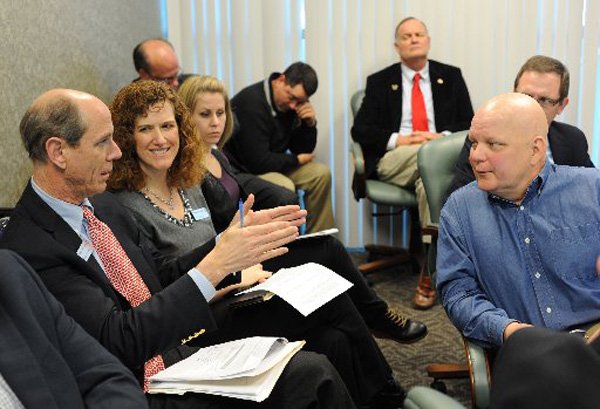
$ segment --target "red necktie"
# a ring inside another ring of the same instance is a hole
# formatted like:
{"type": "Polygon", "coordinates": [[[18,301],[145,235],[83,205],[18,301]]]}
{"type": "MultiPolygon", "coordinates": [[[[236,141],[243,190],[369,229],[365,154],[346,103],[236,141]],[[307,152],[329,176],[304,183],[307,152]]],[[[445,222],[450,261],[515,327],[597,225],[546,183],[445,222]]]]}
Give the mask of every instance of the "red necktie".
{"type": "MultiPolygon", "coordinates": [[[[97,218],[88,207],[82,205],[83,211],[83,215],[88,224],[88,230],[91,240],[98,255],[102,262],[106,274],[114,288],[129,302],[132,307],[136,307],[151,297],[150,291],[135,267],[108,226],[97,218]]],[[[148,378],[156,374],[165,368],[161,354],[147,360],[144,366],[144,392],[148,391],[149,383],[148,378]]]]}
{"type": "Polygon", "coordinates": [[[419,82],[422,76],[418,73],[416,73],[413,79],[413,85],[411,99],[412,117],[412,121],[413,131],[429,131],[428,125],[427,114],[425,107],[424,99],[420,87],[419,82]]]}

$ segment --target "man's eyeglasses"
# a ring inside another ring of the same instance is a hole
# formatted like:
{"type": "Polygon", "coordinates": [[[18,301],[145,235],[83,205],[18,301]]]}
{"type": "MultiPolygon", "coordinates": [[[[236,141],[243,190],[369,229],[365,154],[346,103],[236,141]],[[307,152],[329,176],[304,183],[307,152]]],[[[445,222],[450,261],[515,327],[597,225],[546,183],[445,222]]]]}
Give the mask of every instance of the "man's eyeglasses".
{"type": "Polygon", "coordinates": [[[162,82],[167,84],[171,84],[177,80],[183,73],[184,72],[180,69],[175,75],[167,77],[157,77],[153,75],[150,74],[151,79],[158,82],[162,82]]]}
{"type": "Polygon", "coordinates": [[[291,103],[296,103],[297,105],[301,105],[307,102],[308,100],[308,98],[303,97],[299,97],[295,95],[288,89],[286,89],[286,93],[288,98],[291,103]]]}
{"type": "Polygon", "coordinates": [[[554,99],[547,97],[536,97],[532,95],[522,92],[522,94],[527,95],[534,99],[543,107],[550,108],[554,106],[555,106],[561,102],[561,99],[554,99]]]}

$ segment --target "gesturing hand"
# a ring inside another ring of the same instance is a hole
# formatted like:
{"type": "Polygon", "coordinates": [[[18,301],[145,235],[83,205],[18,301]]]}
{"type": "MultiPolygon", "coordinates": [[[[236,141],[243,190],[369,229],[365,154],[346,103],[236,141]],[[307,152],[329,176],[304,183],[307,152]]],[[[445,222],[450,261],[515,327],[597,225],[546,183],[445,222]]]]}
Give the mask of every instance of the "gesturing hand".
{"type": "Polygon", "coordinates": [[[272,258],[285,254],[288,250],[284,245],[296,239],[298,235],[297,220],[291,221],[273,221],[261,224],[254,224],[252,218],[253,214],[249,213],[245,219],[246,224],[242,228],[239,223],[232,223],[221,235],[214,249],[198,264],[198,268],[214,286],[221,281],[227,274],[238,271],[272,258]]]}

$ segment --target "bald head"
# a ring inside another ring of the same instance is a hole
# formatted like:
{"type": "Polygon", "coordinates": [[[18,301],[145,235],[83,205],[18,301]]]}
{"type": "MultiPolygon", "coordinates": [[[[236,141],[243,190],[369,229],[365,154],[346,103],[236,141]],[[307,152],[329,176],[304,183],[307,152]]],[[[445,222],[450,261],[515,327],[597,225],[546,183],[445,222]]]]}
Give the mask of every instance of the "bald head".
{"type": "Polygon", "coordinates": [[[167,41],[163,39],[148,39],[139,44],[135,47],[133,55],[134,63],[136,69],[141,79],[148,80],[152,80],[165,82],[175,88],[179,86],[177,79],[180,69],[178,58],[172,45],[167,41]]]}
{"type": "Polygon", "coordinates": [[[537,101],[526,95],[518,93],[507,93],[496,96],[484,103],[474,116],[471,127],[486,126],[501,126],[509,130],[516,135],[530,139],[536,136],[546,137],[548,130],[548,126],[544,112],[537,101]]]}
{"type": "Polygon", "coordinates": [[[500,95],[489,100],[478,110],[473,119],[469,133],[472,145],[469,157],[479,188],[509,200],[519,202],[523,197],[530,183],[539,173],[545,164],[548,126],[544,112],[537,102],[529,96],[517,93],[509,93],[500,95]]]}
{"type": "Polygon", "coordinates": [[[65,140],[70,145],[75,146],[86,131],[87,125],[85,116],[81,110],[87,108],[98,109],[98,104],[106,106],[95,96],[79,91],[67,89],[52,89],[42,94],[35,99],[22,118],[20,125],[20,132],[22,140],[30,158],[35,161],[45,162],[47,158],[45,144],[49,137],[59,137],[65,140]]]}

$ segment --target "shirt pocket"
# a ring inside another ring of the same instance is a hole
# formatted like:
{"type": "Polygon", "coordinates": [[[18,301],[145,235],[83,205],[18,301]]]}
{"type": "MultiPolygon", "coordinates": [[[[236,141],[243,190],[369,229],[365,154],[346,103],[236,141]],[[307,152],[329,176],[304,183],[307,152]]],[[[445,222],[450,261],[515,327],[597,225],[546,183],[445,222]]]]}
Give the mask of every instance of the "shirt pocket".
{"type": "Polygon", "coordinates": [[[596,222],[565,228],[553,230],[550,234],[550,243],[546,250],[551,252],[551,256],[553,261],[553,266],[560,277],[566,280],[578,279],[579,280],[587,280],[598,279],[598,274],[596,271],[596,260],[600,253],[600,222],[596,222]]]}

